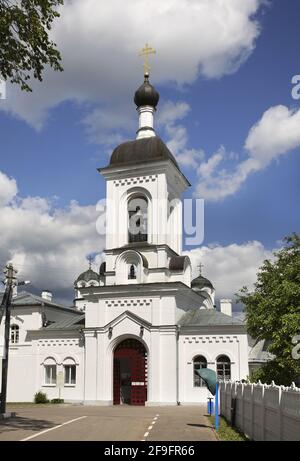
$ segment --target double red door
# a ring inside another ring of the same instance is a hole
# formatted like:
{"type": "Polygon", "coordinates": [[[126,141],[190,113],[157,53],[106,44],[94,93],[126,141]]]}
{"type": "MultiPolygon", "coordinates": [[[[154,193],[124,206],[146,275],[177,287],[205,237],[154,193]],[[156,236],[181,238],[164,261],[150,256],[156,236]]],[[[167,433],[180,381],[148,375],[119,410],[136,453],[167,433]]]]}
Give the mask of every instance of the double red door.
{"type": "Polygon", "coordinates": [[[145,348],[138,340],[132,339],[127,339],[120,343],[116,348],[114,352],[113,385],[113,390],[114,404],[120,404],[126,392],[126,398],[125,403],[128,403],[132,405],[145,405],[145,401],[147,400],[147,356],[145,348]],[[124,381],[124,373],[122,373],[122,369],[126,363],[126,377],[124,381]]]}

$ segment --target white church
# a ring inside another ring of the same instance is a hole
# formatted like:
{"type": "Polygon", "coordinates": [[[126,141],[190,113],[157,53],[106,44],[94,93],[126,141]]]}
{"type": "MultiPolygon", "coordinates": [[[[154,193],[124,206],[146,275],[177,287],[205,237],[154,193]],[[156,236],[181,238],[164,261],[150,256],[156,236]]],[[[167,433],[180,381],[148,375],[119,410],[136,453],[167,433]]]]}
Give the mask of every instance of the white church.
{"type": "MultiPolygon", "coordinates": [[[[119,145],[112,153],[109,164],[98,171],[106,179],[106,191],[108,204],[106,217],[107,225],[105,259],[97,272],[90,267],[75,280],[75,299],[72,308],[55,303],[50,292],[44,291],[40,297],[23,291],[13,297],[9,359],[8,402],[32,402],[36,391],[44,391],[49,399],[62,398],[67,402],[82,403],[88,405],[186,405],[206,402],[209,392],[195,372],[198,368],[207,367],[216,371],[219,379],[243,380],[249,373],[247,332],[244,323],[232,316],[231,300],[221,300],[219,312],[214,305],[215,290],[212,283],[201,275],[192,280],[191,262],[187,256],[182,256],[182,194],[190,185],[169,149],[154,131],[153,120],[159,98],[146,73],[144,82],[135,94],[134,100],[139,116],[139,126],[136,139],[119,145]]],[[[0,357],[2,352],[4,329],[4,318],[0,327],[0,357]]]]}

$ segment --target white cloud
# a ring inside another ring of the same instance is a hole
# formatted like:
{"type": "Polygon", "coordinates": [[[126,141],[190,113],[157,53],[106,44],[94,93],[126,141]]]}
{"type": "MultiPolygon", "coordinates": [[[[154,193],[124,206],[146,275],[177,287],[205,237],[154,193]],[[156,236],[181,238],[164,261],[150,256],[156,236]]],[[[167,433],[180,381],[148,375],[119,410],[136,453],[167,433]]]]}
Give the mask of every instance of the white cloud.
{"type": "MultiPolygon", "coordinates": [[[[115,106],[104,109],[100,108],[93,109],[83,120],[86,129],[86,133],[90,142],[104,146],[109,153],[111,151],[111,147],[115,147],[125,140],[124,134],[130,127],[132,134],[137,128],[137,124],[135,114],[133,110],[131,116],[124,116],[124,107],[119,107],[115,106]]],[[[128,108],[128,114],[131,112],[128,108]]]]}
{"type": "MultiPolygon", "coordinates": [[[[51,201],[40,197],[28,197],[24,199],[16,196],[10,204],[2,202],[0,206],[1,220],[0,247],[0,262],[2,266],[8,261],[12,260],[16,264],[20,279],[30,279],[34,288],[53,290],[54,294],[71,302],[73,294],[73,282],[80,273],[87,268],[86,256],[93,252],[101,252],[104,246],[104,237],[99,235],[96,231],[96,221],[99,216],[95,206],[81,206],[74,201],[65,209],[55,209],[51,201]]],[[[6,182],[13,181],[0,172],[0,178],[6,178],[6,182]]],[[[95,268],[99,264],[101,256],[99,255],[95,268]]],[[[10,200],[13,198],[11,193],[10,200]]]]}
{"type": "Polygon", "coordinates": [[[252,158],[256,160],[262,166],[266,165],[275,158],[286,153],[291,150],[300,146],[300,109],[294,110],[282,105],[278,105],[270,108],[264,113],[262,117],[251,129],[245,142],[245,147],[252,158]]]}
{"type": "Polygon", "coordinates": [[[300,109],[296,110],[291,110],[284,106],[280,105],[269,108],[261,118],[250,130],[244,146],[248,156],[245,160],[236,163],[235,167],[227,168],[224,166],[228,160],[232,159],[232,154],[226,152],[226,150],[223,146],[207,160],[199,165],[198,170],[198,182],[196,190],[196,195],[211,201],[217,201],[234,194],[241,186],[245,182],[249,175],[266,167],[274,160],[296,148],[300,148],[300,109]]]}
{"type": "Polygon", "coordinates": [[[167,145],[178,161],[181,165],[189,167],[197,167],[199,162],[203,159],[204,155],[202,150],[191,149],[187,147],[188,145],[188,133],[186,127],[180,123],[188,114],[191,109],[187,103],[183,101],[175,103],[171,101],[166,101],[161,107],[157,119],[158,128],[161,128],[168,139],[167,145]]]}
{"type": "Polygon", "coordinates": [[[190,257],[192,264],[194,278],[198,275],[197,267],[201,261],[204,266],[202,274],[212,282],[216,290],[216,297],[219,299],[225,297],[235,299],[235,294],[245,285],[251,289],[256,279],[256,275],[259,268],[265,259],[272,258],[272,252],[266,249],[261,242],[256,241],[252,241],[241,245],[235,244],[231,244],[227,246],[215,245],[198,248],[185,253],[190,257]]]}
{"type": "MultiPolygon", "coordinates": [[[[95,205],[81,206],[74,201],[65,209],[55,208],[52,201],[41,197],[28,197],[24,199],[10,195],[10,203],[0,205],[1,221],[0,246],[0,263],[3,267],[7,261],[12,260],[19,271],[19,279],[31,280],[32,286],[40,290],[45,289],[53,290],[55,297],[70,303],[73,295],[73,283],[76,277],[87,267],[86,256],[91,253],[98,252],[95,264],[95,269],[99,266],[104,246],[104,236],[99,235],[96,231],[96,222],[99,216],[95,205]]],[[[205,265],[204,273],[213,283],[217,291],[217,297],[230,297],[244,285],[250,286],[255,281],[257,270],[265,258],[271,257],[271,252],[265,249],[261,242],[253,241],[241,245],[233,244],[224,247],[220,245],[206,246],[186,252],[191,258],[195,277],[197,273],[197,266],[200,261],[205,265]]],[[[8,181],[14,181],[1,174],[8,181]]]]}
{"type": "Polygon", "coordinates": [[[195,81],[199,74],[207,78],[218,78],[237,70],[254,48],[256,39],[260,32],[259,23],[253,18],[263,0],[151,0],[138,0],[99,2],[99,0],[67,0],[62,10],[61,18],[56,21],[52,32],[52,36],[63,56],[64,73],[56,73],[51,70],[46,70],[44,81],[40,83],[36,81],[32,82],[33,93],[29,94],[19,91],[17,87],[8,87],[7,98],[0,107],[40,129],[47,119],[48,110],[67,100],[71,100],[80,103],[94,103],[102,108],[110,120],[116,117],[116,128],[118,124],[120,106],[125,109],[122,115],[126,120],[128,113],[128,95],[133,94],[141,80],[142,63],[136,52],[147,41],[158,50],[153,62],[153,79],[160,84],[172,81],[180,85],[189,84],[195,81]]]}
{"type": "Polygon", "coordinates": [[[15,196],[17,192],[17,185],[15,180],[8,177],[0,171],[0,206],[3,206],[11,202],[11,201],[15,196]]]}

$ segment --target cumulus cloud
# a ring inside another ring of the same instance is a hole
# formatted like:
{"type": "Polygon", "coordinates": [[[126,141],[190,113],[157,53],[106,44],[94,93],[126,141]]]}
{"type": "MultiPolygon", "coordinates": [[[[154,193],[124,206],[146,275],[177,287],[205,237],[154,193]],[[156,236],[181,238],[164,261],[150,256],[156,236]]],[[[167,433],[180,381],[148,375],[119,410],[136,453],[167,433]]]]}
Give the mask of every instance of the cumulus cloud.
{"type": "MultiPolygon", "coordinates": [[[[57,298],[71,303],[73,295],[73,282],[80,273],[87,268],[86,256],[94,251],[98,253],[95,263],[95,269],[101,261],[101,252],[104,246],[104,237],[96,233],[96,222],[99,216],[95,206],[81,206],[73,200],[66,209],[56,209],[51,200],[39,197],[30,197],[24,198],[13,196],[13,192],[9,195],[10,203],[0,202],[1,223],[0,240],[0,262],[3,267],[7,261],[13,261],[17,268],[21,279],[29,279],[32,283],[31,288],[46,289],[52,290],[57,298]]],[[[16,193],[16,182],[0,172],[0,198],[7,184],[12,184],[16,193]]]]}
{"type": "Polygon", "coordinates": [[[291,150],[300,147],[300,109],[296,110],[290,109],[283,105],[279,105],[270,108],[266,111],[261,118],[250,130],[244,145],[247,156],[245,160],[238,162],[231,168],[225,167],[227,161],[232,158],[232,154],[227,152],[223,146],[209,158],[198,166],[197,172],[198,176],[198,182],[196,190],[196,195],[211,201],[217,201],[234,194],[241,186],[245,182],[249,175],[266,167],[274,160],[287,153],[291,150]]]}
{"type": "Polygon", "coordinates": [[[275,158],[286,153],[291,150],[300,146],[300,110],[290,109],[284,105],[279,105],[270,108],[264,113],[262,117],[251,129],[245,142],[245,147],[251,157],[257,161],[260,166],[266,165],[275,158]]]}
{"type": "Polygon", "coordinates": [[[15,196],[17,192],[17,185],[15,180],[7,176],[0,171],[0,206],[3,206],[11,202],[11,201],[15,196]]]}
{"type": "MultiPolygon", "coordinates": [[[[260,32],[260,28],[255,16],[261,6],[262,0],[159,0],[137,0],[100,2],[96,0],[67,0],[61,10],[61,18],[56,21],[51,34],[63,56],[64,73],[56,73],[48,69],[43,82],[32,81],[33,94],[22,93],[16,86],[8,87],[7,98],[0,107],[25,120],[39,130],[47,120],[48,110],[69,99],[80,104],[94,104],[103,111],[111,121],[115,118],[114,129],[118,127],[120,106],[124,109],[123,114],[126,120],[128,112],[128,94],[133,93],[140,81],[141,61],[137,54],[139,47],[149,41],[157,50],[153,67],[153,81],[161,84],[170,81],[180,85],[193,83],[199,75],[209,78],[217,78],[236,71],[254,49],[256,40],[260,32]]],[[[103,120],[103,116],[99,112],[90,117],[91,129],[95,124],[95,118],[100,117],[100,125],[110,123],[103,120]]]]}
{"type": "MultiPolygon", "coordinates": [[[[73,200],[67,208],[60,209],[55,207],[53,201],[40,197],[33,197],[21,198],[10,194],[10,202],[0,204],[1,222],[0,245],[0,263],[3,267],[8,261],[13,261],[19,272],[17,276],[21,279],[31,280],[32,284],[30,290],[35,289],[39,292],[44,289],[52,290],[56,299],[71,304],[73,293],[73,282],[78,275],[87,268],[86,258],[88,254],[97,253],[94,266],[96,270],[103,258],[104,236],[97,233],[96,224],[100,214],[95,205],[81,206],[73,200]]],[[[206,246],[186,252],[190,256],[193,267],[193,275],[197,276],[197,266],[201,260],[205,267],[204,273],[213,283],[217,291],[217,297],[232,297],[236,291],[244,285],[250,286],[255,281],[258,268],[265,259],[271,257],[271,253],[259,242],[254,241],[244,244],[232,244],[224,247],[219,245],[206,246]]],[[[0,184],[0,197],[3,192],[3,185],[12,183],[17,188],[15,181],[0,173],[4,179],[0,184]]]]}
{"type": "Polygon", "coordinates": [[[256,276],[258,269],[262,264],[265,259],[272,258],[272,252],[266,249],[261,242],[256,241],[252,241],[240,245],[236,244],[232,244],[225,246],[218,245],[204,246],[184,253],[190,257],[193,269],[193,275],[195,278],[198,274],[197,266],[201,262],[204,266],[203,275],[209,279],[213,284],[216,290],[216,297],[219,299],[225,297],[234,299],[237,292],[245,285],[251,289],[256,280],[256,276]]]}
{"type": "Polygon", "coordinates": [[[182,124],[182,120],[188,115],[191,109],[187,103],[183,101],[178,102],[166,101],[160,109],[157,119],[158,128],[162,129],[167,139],[167,145],[172,153],[174,154],[178,162],[183,166],[196,168],[205,155],[202,149],[194,149],[188,148],[188,133],[186,127],[182,124]]]}

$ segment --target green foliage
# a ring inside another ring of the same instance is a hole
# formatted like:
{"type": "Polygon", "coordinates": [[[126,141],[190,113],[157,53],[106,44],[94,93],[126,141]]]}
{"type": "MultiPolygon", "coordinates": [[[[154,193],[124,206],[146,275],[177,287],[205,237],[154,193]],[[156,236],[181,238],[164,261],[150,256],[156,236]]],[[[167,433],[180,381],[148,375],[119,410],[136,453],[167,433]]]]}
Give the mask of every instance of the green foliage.
{"type": "Polygon", "coordinates": [[[63,399],[55,398],[57,399],[52,399],[51,402],[51,404],[60,404],[64,403],[64,399],[63,399]]]}
{"type": "Polygon", "coordinates": [[[49,401],[46,394],[40,391],[36,393],[34,397],[34,402],[37,404],[41,404],[48,403],[49,401]]]}
{"type": "Polygon", "coordinates": [[[0,74],[4,80],[21,85],[21,89],[27,91],[32,91],[27,82],[32,76],[41,81],[43,72],[45,65],[49,65],[56,71],[62,71],[61,60],[61,56],[55,45],[49,38],[49,33],[54,19],[60,16],[57,10],[58,7],[63,4],[63,0],[0,0],[0,74]]]}
{"type": "Polygon", "coordinates": [[[270,341],[269,352],[275,355],[275,358],[254,372],[251,377],[252,381],[260,380],[269,384],[273,379],[276,384],[289,385],[300,377],[300,360],[293,359],[292,354],[293,345],[291,340],[300,331],[300,236],[295,233],[284,238],[285,245],[282,249],[274,253],[274,260],[265,260],[257,275],[257,280],[254,291],[250,293],[246,286],[238,293],[238,301],[245,305],[246,320],[248,332],[253,338],[270,341]]]}

